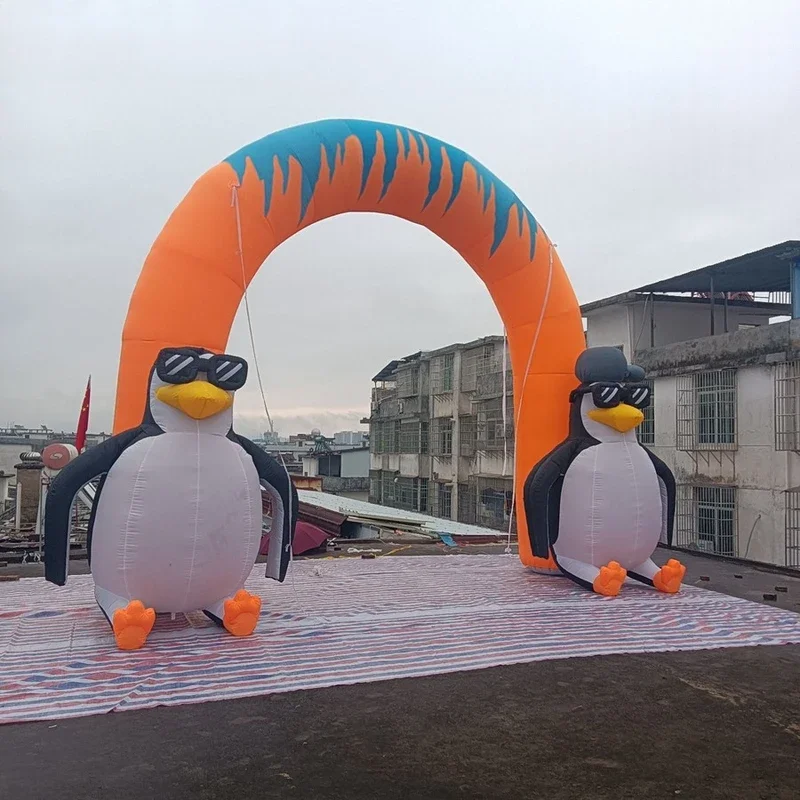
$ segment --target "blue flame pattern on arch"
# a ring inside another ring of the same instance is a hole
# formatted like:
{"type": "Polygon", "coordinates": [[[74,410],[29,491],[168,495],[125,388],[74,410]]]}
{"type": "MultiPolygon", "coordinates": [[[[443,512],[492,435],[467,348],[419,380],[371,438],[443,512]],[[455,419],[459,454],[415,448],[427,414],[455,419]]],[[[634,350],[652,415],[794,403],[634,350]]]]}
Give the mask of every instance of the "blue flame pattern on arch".
{"type": "Polygon", "coordinates": [[[320,176],[323,147],[332,175],[345,157],[345,140],[354,135],[360,142],[363,155],[361,190],[363,194],[375,158],[379,132],[382,137],[386,154],[381,199],[386,195],[394,177],[399,156],[398,131],[405,157],[408,153],[413,138],[424,163],[426,149],[431,166],[427,196],[422,208],[427,206],[440,188],[445,152],[451,165],[453,184],[444,212],[449,210],[460,192],[465,165],[469,163],[476,170],[485,212],[493,189],[495,196],[494,235],[490,253],[494,254],[502,242],[509,225],[511,209],[516,206],[520,236],[523,231],[523,218],[528,220],[530,235],[530,259],[534,256],[537,225],[535,218],[513,191],[490,171],[463,151],[438,139],[407,128],[385,123],[360,120],[325,120],[291,127],[271,134],[240,149],[224,160],[235,169],[240,182],[243,178],[247,159],[251,160],[265,187],[265,217],[270,211],[275,157],[282,168],[284,192],[287,186],[289,175],[289,158],[293,156],[302,167],[303,179],[299,222],[304,219],[320,176]]]}

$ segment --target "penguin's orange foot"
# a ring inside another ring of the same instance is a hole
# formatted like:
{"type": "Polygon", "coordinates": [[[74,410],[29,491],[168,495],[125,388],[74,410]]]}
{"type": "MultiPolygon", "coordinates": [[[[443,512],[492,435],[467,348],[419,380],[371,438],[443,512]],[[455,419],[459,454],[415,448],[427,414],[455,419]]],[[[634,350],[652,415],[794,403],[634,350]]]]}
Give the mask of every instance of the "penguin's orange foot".
{"type": "Polygon", "coordinates": [[[226,630],[238,637],[251,635],[256,627],[259,617],[262,603],[261,598],[242,589],[235,594],[234,598],[224,601],[224,611],[223,624],[226,630]]]}
{"type": "Polygon", "coordinates": [[[594,592],[606,596],[613,597],[618,595],[623,584],[627,576],[626,570],[616,561],[611,561],[609,564],[600,568],[600,572],[594,580],[593,587],[594,592]]]}
{"type": "Polygon", "coordinates": [[[151,608],[146,608],[140,600],[133,600],[124,608],[118,609],[113,613],[112,626],[118,648],[124,650],[133,650],[141,648],[144,644],[155,623],[156,615],[155,610],[151,608]]]}
{"type": "Polygon", "coordinates": [[[653,579],[653,584],[658,591],[666,593],[678,593],[687,568],[675,559],[670,559],[656,574],[653,579]]]}

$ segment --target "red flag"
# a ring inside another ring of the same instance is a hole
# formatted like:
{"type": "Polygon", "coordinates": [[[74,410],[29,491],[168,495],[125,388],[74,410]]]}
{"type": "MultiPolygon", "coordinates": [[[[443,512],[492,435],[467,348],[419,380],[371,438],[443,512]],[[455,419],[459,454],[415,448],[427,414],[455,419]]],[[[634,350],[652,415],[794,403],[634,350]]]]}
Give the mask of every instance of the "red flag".
{"type": "Polygon", "coordinates": [[[85,448],[86,436],[88,428],[91,387],[91,375],[88,380],[84,398],[77,427],[75,445],[79,453],[85,448]]]}

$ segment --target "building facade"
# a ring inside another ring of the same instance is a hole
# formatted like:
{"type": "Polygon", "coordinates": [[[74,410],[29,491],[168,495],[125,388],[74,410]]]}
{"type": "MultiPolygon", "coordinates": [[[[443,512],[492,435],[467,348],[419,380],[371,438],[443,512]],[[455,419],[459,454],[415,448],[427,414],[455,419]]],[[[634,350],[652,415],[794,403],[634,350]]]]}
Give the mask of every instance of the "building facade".
{"type": "Polygon", "coordinates": [[[673,469],[678,486],[675,532],[676,545],[718,555],[800,568],[800,320],[791,318],[791,259],[800,257],[800,243],[789,242],[582,307],[589,345],[615,345],[645,369],[653,388],[653,402],[638,437],[673,469]]]}
{"type": "Polygon", "coordinates": [[[363,445],[346,449],[336,450],[327,447],[320,451],[307,454],[302,457],[303,475],[311,477],[321,477],[321,491],[358,500],[367,501],[369,496],[370,453],[368,446],[363,445]]]}
{"type": "Polygon", "coordinates": [[[465,344],[455,344],[432,352],[423,352],[389,363],[373,380],[370,426],[370,501],[500,530],[508,526],[513,492],[514,420],[511,369],[504,337],[491,336],[465,344]]]}

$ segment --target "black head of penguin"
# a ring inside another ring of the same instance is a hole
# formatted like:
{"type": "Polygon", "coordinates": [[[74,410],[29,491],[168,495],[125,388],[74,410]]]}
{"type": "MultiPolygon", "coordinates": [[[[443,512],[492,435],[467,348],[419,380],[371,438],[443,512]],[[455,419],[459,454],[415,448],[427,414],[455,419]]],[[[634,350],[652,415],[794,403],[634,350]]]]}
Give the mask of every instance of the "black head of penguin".
{"type": "Polygon", "coordinates": [[[145,422],[152,421],[154,417],[152,405],[162,403],[197,421],[207,419],[231,408],[234,392],[244,385],[247,375],[247,362],[239,357],[227,355],[217,355],[199,347],[181,347],[177,348],[166,348],[159,352],[150,374],[149,387],[149,400],[145,414],[145,422]]]}
{"type": "MultiPolygon", "coordinates": [[[[629,364],[622,351],[614,347],[592,347],[582,352],[576,361],[575,374],[581,385],[571,394],[570,423],[570,437],[588,437],[582,414],[584,397],[588,395],[586,391],[592,384],[618,384],[622,386],[632,383],[639,383],[644,380],[645,371],[637,365],[629,364]]],[[[616,408],[626,410],[633,409],[621,402],[616,408]]],[[[641,412],[636,409],[637,414],[632,416],[632,420],[641,418],[641,412]]],[[[597,419],[607,425],[612,420],[597,419]]],[[[601,418],[603,409],[593,409],[600,412],[601,418]]]]}

